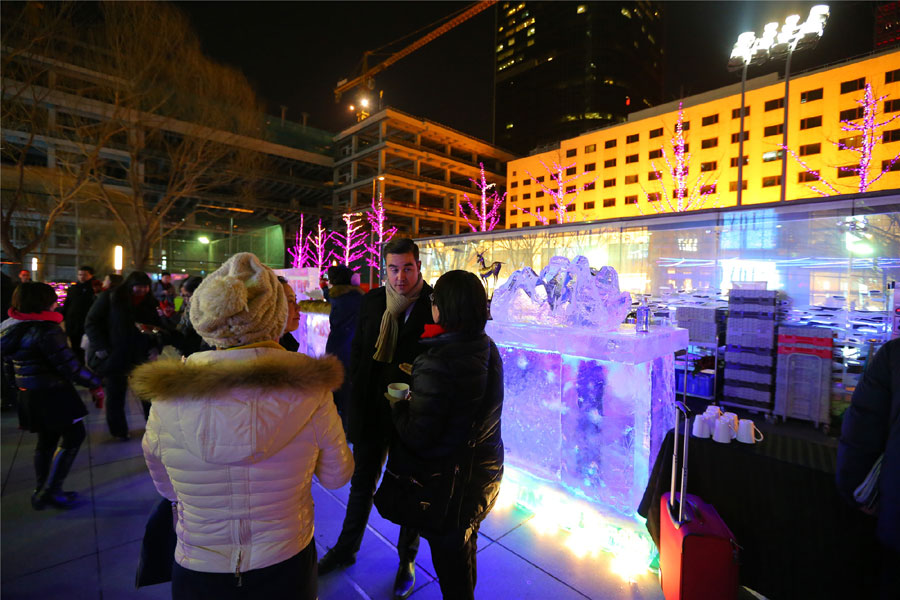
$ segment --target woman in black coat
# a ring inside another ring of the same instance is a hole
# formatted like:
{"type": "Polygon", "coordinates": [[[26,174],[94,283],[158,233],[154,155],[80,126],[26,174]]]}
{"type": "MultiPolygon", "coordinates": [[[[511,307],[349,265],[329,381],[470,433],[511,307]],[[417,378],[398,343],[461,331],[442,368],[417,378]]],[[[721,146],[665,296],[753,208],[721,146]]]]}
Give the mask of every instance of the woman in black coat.
{"type": "Polygon", "coordinates": [[[400,442],[410,451],[438,467],[445,464],[448,456],[466,452],[465,447],[471,446],[473,454],[469,473],[467,461],[462,461],[459,481],[466,482],[455,490],[451,506],[460,506],[459,526],[445,531],[421,532],[428,541],[444,599],[474,599],[476,568],[477,533],[481,522],[492,508],[499,492],[503,469],[503,445],[501,437],[501,417],[503,397],[503,366],[498,350],[484,330],[487,317],[487,302],[483,285],[475,275],[466,271],[456,270],[444,274],[436,283],[432,297],[432,313],[436,326],[427,326],[422,342],[428,349],[417,357],[412,367],[411,396],[407,399],[392,402],[392,415],[400,442]]]}
{"type": "Polygon", "coordinates": [[[91,389],[96,401],[102,400],[103,392],[99,378],[82,366],[69,346],[67,336],[60,326],[63,316],[56,311],[57,297],[52,287],[44,283],[26,281],[14,290],[9,316],[0,329],[0,351],[3,357],[3,365],[18,388],[23,426],[39,435],[34,454],[36,485],[30,501],[37,511],[49,504],[63,508],[73,506],[76,493],[62,491],[62,485],[73,463],[86,434],[83,419],[89,412],[71,383],[77,383],[91,389]]]}
{"type": "MultiPolygon", "coordinates": [[[[158,337],[153,334],[154,328],[164,327],[157,311],[157,303],[150,291],[151,281],[146,273],[136,271],[129,274],[122,284],[99,295],[86,317],[85,330],[89,340],[88,365],[103,376],[108,398],[106,410],[107,422],[111,435],[121,440],[129,439],[125,407],[127,388],[127,378],[133,368],[149,359],[151,351],[158,347],[158,337]]],[[[149,411],[149,402],[144,407],[145,419],[149,411]]]]}

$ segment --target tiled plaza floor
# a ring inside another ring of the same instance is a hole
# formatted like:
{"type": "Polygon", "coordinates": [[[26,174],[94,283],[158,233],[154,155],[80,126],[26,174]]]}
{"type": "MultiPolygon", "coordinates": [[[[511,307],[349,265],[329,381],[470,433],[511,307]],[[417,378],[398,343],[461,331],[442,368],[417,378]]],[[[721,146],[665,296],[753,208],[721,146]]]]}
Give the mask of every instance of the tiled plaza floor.
{"type": "MultiPolygon", "coordinates": [[[[2,477],[2,570],[0,574],[0,593],[3,599],[68,600],[112,600],[170,598],[168,584],[135,589],[133,583],[145,519],[158,498],[143,461],[140,445],[143,421],[137,401],[129,400],[129,420],[132,438],[129,442],[114,441],[107,432],[103,415],[94,410],[87,420],[88,435],[65,487],[81,493],[82,503],[68,512],[54,509],[35,512],[28,503],[33,483],[31,459],[35,435],[17,430],[15,414],[4,411],[0,433],[2,477]]],[[[540,536],[529,524],[530,515],[515,508],[494,511],[483,524],[479,540],[477,597],[498,600],[516,599],[571,600],[618,598],[662,600],[657,576],[649,571],[632,584],[611,573],[609,555],[579,560],[565,547],[561,536],[540,536]]],[[[389,599],[397,562],[395,544],[399,527],[386,521],[374,511],[357,562],[351,567],[319,579],[320,600],[389,599]]],[[[331,491],[314,484],[317,547],[320,557],[336,539],[341,526],[349,486],[331,491]]],[[[417,580],[413,600],[433,600],[441,597],[426,543],[423,539],[417,563],[417,580]]]]}

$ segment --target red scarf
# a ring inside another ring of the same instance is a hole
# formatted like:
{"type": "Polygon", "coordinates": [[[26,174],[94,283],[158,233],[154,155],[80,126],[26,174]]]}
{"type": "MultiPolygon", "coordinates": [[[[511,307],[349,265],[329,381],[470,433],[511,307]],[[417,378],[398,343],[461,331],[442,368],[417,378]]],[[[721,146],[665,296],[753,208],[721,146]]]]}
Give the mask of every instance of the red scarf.
{"type": "Polygon", "coordinates": [[[44,311],[37,313],[21,313],[12,308],[8,309],[8,316],[14,319],[22,321],[50,321],[58,324],[62,322],[64,318],[62,314],[54,311],[44,311]]]}
{"type": "Polygon", "coordinates": [[[441,325],[435,324],[425,324],[423,333],[420,337],[420,339],[423,339],[435,337],[447,332],[441,325]]]}

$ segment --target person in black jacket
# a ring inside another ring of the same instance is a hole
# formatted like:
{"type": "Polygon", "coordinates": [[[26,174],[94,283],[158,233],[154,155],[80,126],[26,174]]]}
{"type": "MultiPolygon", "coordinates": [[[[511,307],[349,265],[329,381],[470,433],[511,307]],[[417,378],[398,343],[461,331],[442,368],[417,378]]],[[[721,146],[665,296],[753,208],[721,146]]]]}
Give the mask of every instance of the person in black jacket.
{"type": "Polygon", "coordinates": [[[839,492],[851,503],[858,504],[854,497],[854,491],[864,480],[878,458],[883,455],[878,483],[877,536],[884,549],[882,568],[881,598],[895,598],[900,588],[900,572],[896,569],[900,556],[900,338],[885,343],[872,358],[853,394],[851,404],[845,413],[838,449],[836,480],[839,492]]]}
{"type": "MultiPolygon", "coordinates": [[[[420,273],[419,248],[410,238],[394,239],[384,247],[388,281],[386,286],[372,290],[363,296],[357,328],[351,345],[350,368],[351,384],[348,439],[352,442],[355,465],[345,517],[339,539],[319,563],[319,575],[354,564],[373,504],[373,498],[391,439],[395,435],[388,401],[383,397],[387,386],[391,382],[409,382],[411,377],[399,368],[402,363],[411,363],[421,351],[419,340],[426,324],[433,324],[429,300],[432,289],[422,278],[420,273]]],[[[411,528],[401,527],[397,545],[400,562],[394,585],[394,598],[407,598],[412,591],[415,580],[414,561],[419,547],[419,532],[411,528]]]]}
{"type": "Polygon", "coordinates": [[[190,306],[193,293],[203,280],[201,276],[193,276],[188,278],[181,284],[180,291],[183,303],[179,321],[175,328],[176,334],[173,344],[182,356],[186,357],[196,352],[212,349],[203,340],[195,330],[190,320],[190,306]]]}
{"type": "Polygon", "coordinates": [[[36,485],[31,498],[32,505],[37,511],[49,504],[63,508],[72,507],[78,494],[62,491],[62,485],[73,463],[86,434],[83,420],[88,412],[71,382],[90,388],[96,401],[102,401],[103,393],[99,378],[80,364],[68,344],[65,333],[59,325],[63,317],[56,311],[57,297],[52,287],[44,283],[28,282],[19,285],[13,295],[10,316],[0,327],[0,346],[5,370],[12,370],[10,377],[15,379],[25,427],[39,435],[34,454],[36,485]]]}
{"type": "MultiPolygon", "coordinates": [[[[88,314],[85,327],[89,340],[88,365],[103,376],[108,399],[106,409],[107,422],[111,435],[123,441],[130,439],[125,410],[128,375],[134,367],[148,360],[152,351],[158,346],[158,338],[154,335],[162,325],[154,298],[150,293],[150,279],[145,272],[134,271],[117,287],[100,294],[88,314]]],[[[149,412],[149,403],[143,403],[145,419],[149,412]]]]}
{"type": "MultiPolygon", "coordinates": [[[[328,267],[328,286],[325,290],[325,297],[330,305],[329,323],[330,329],[325,348],[326,353],[336,356],[345,367],[345,372],[349,373],[351,348],[358,321],[364,291],[359,287],[351,284],[352,272],[348,267],[341,265],[328,267]]],[[[350,378],[346,375],[340,390],[333,391],[334,400],[346,434],[348,430],[350,383],[350,378]]]]}
{"type": "Polygon", "coordinates": [[[65,301],[62,310],[67,335],[74,353],[81,363],[84,364],[85,358],[84,352],[81,347],[81,343],[84,332],[84,325],[86,317],[95,298],[94,277],[94,269],[90,266],[85,265],[79,267],[77,273],[78,283],[72,285],[67,288],[65,301]]]}
{"type": "Polygon", "coordinates": [[[501,435],[501,417],[503,398],[503,367],[499,351],[484,330],[487,318],[487,301],[483,284],[471,272],[456,270],[445,273],[436,283],[432,297],[432,317],[439,327],[432,338],[427,327],[423,344],[428,348],[427,352],[418,356],[413,364],[411,393],[407,400],[392,400],[392,418],[398,434],[398,442],[421,459],[434,462],[435,469],[440,469],[450,457],[472,452],[472,461],[461,460],[459,481],[465,483],[454,490],[451,506],[460,506],[458,526],[441,531],[421,531],[428,542],[444,599],[462,600],[475,598],[477,535],[481,522],[493,507],[498,495],[503,471],[504,451],[501,435]]]}

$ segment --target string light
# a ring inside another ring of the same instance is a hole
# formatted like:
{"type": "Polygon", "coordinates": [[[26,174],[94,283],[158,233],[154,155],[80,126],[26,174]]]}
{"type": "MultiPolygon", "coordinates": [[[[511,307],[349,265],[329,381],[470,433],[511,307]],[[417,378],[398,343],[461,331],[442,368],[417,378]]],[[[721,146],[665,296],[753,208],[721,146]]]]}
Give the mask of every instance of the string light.
{"type": "MultiPolygon", "coordinates": [[[[673,197],[670,199],[660,171],[651,160],[651,167],[661,188],[660,196],[661,202],[653,200],[649,192],[641,185],[642,191],[648,203],[655,208],[656,213],[669,212],[682,212],[702,208],[712,195],[716,199],[714,204],[718,204],[719,193],[718,188],[718,176],[710,183],[711,174],[698,177],[692,189],[688,189],[687,181],[689,172],[688,166],[692,155],[685,151],[685,142],[682,104],[679,102],[679,111],[674,133],[670,141],[672,156],[671,160],[665,148],[661,150],[667,173],[671,178],[674,184],[673,197]]],[[[639,209],[643,215],[643,209],[638,205],[639,209]]]]}
{"type": "Polygon", "coordinates": [[[376,269],[380,268],[380,263],[381,249],[385,243],[390,241],[397,231],[396,227],[391,227],[385,230],[386,214],[383,204],[383,195],[379,194],[377,198],[373,197],[371,207],[371,212],[367,213],[366,216],[375,238],[373,245],[366,245],[367,256],[366,257],[367,265],[376,269]]]}
{"type": "MultiPolygon", "coordinates": [[[[567,166],[563,166],[554,161],[552,168],[547,166],[544,162],[540,161],[541,165],[550,176],[552,181],[556,183],[556,189],[551,189],[545,185],[526,170],[529,177],[537,182],[545,193],[553,199],[552,209],[557,223],[561,224],[575,221],[569,211],[574,205],[580,193],[596,181],[596,177],[591,181],[580,186],[573,186],[570,192],[565,191],[569,184],[583,176],[585,172],[566,178],[565,172],[577,166],[574,162],[567,166]],[[566,202],[566,195],[572,195],[571,201],[566,202]]],[[[545,225],[549,224],[549,219],[543,215],[541,210],[530,211],[513,203],[513,207],[519,210],[524,214],[529,214],[545,225]]]]}
{"type": "Polygon", "coordinates": [[[311,250],[312,257],[315,261],[315,265],[321,272],[327,263],[328,255],[326,252],[326,246],[332,235],[323,227],[321,218],[319,219],[315,236],[311,235],[307,238],[309,246],[311,250]]]}
{"type": "MultiPolygon", "coordinates": [[[[863,97],[855,101],[863,107],[863,117],[860,124],[851,119],[841,120],[841,127],[842,131],[861,133],[863,142],[858,146],[851,144],[845,144],[839,141],[833,143],[841,150],[849,150],[859,154],[859,160],[856,166],[843,168],[845,171],[851,171],[859,177],[858,192],[864,193],[886,173],[892,170],[893,166],[900,158],[900,153],[885,164],[877,176],[871,177],[872,158],[880,137],[877,132],[896,119],[900,118],[899,114],[878,123],[878,106],[887,96],[874,97],[871,84],[866,83],[863,97]]],[[[782,149],[790,153],[799,164],[807,171],[816,172],[820,175],[818,182],[827,187],[827,191],[819,188],[813,184],[807,184],[808,188],[823,196],[835,195],[840,193],[834,184],[822,177],[818,171],[814,171],[791,149],[781,146],[782,149]]]]}
{"type": "Polygon", "coordinates": [[[310,258],[307,243],[307,238],[309,234],[305,233],[304,228],[304,216],[301,212],[300,219],[300,225],[295,235],[295,242],[293,246],[286,249],[292,258],[292,268],[305,268],[310,258]]]}
{"type": "MultiPolygon", "coordinates": [[[[363,231],[358,214],[350,213],[345,213],[341,216],[345,224],[345,229],[344,233],[340,233],[336,232],[332,234],[333,241],[339,252],[332,252],[332,256],[339,260],[344,265],[349,267],[358,260],[366,256],[367,252],[367,248],[365,242],[366,233],[363,231]]],[[[353,269],[357,270],[359,265],[353,269]]]]}
{"type": "Polygon", "coordinates": [[[467,194],[464,193],[463,197],[469,210],[474,216],[478,218],[478,228],[471,222],[465,213],[461,211],[462,216],[473,232],[482,231],[480,232],[492,231],[499,222],[500,218],[498,211],[507,195],[499,196],[495,183],[487,183],[483,163],[480,163],[480,182],[470,179],[474,183],[481,193],[481,199],[479,207],[474,206],[467,194]],[[489,188],[494,188],[494,192],[490,197],[490,208],[488,208],[489,199],[488,192],[489,188]]]}

